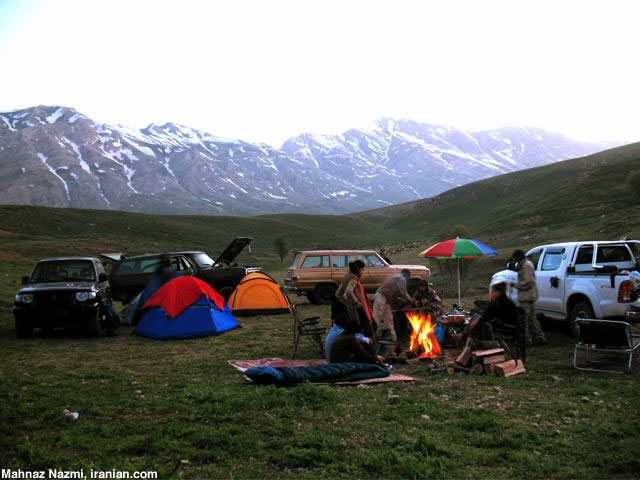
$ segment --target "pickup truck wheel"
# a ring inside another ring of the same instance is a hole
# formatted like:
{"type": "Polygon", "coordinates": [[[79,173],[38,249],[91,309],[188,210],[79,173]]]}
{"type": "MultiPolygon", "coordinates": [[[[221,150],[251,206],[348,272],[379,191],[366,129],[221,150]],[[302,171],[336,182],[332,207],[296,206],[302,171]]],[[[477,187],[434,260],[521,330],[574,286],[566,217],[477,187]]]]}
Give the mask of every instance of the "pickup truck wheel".
{"type": "Polygon", "coordinates": [[[322,284],[317,286],[314,292],[314,298],[317,304],[324,305],[331,304],[334,297],[337,289],[334,285],[330,284],[322,284]]]}
{"type": "Polygon", "coordinates": [[[17,338],[28,338],[32,337],[33,333],[33,328],[29,322],[23,319],[16,318],[15,321],[16,334],[17,338]]]}
{"type": "Polygon", "coordinates": [[[577,337],[579,333],[579,329],[576,320],[579,318],[594,318],[594,313],[592,308],[588,301],[580,301],[573,306],[569,319],[569,325],[572,333],[574,337],[577,337]]]}
{"type": "Polygon", "coordinates": [[[315,297],[315,292],[307,292],[306,295],[306,297],[310,303],[316,305],[318,304],[315,297]]]}
{"type": "Polygon", "coordinates": [[[87,328],[88,334],[92,337],[106,337],[106,332],[104,324],[105,316],[100,310],[101,309],[96,309],[95,313],[91,315],[87,322],[87,328]]]}

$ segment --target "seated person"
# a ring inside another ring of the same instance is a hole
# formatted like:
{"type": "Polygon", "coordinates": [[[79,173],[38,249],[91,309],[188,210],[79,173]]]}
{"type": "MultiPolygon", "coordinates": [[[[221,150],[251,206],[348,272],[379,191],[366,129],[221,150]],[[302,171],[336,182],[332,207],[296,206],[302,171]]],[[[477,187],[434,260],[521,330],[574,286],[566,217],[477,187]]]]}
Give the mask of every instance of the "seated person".
{"type": "Polygon", "coordinates": [[[508,296],[506,292],[506,283],[500,283],[493,286],[491,293],[491,300],[482,316],[475,315],[469,324],[468,337],[474,340],[487,337],[491,337],[493,331],[504,333],[512,332],[518,327],[518,310],[516,305],[508,296]],[[486,328],[489,324],[492,328],[486,328]]]}
{"type": "MultiPolygon", "coordinates": [[[[333,317],[334,319],[334,324],[327,334],[325,342],[325,357],[328,362],[330,361],[330,357],[332,345],[337,336],[343,333],[345,329],[345,326],[348,322],[348,315],[345,313],[339,313],[333,317]]],[[[371,346],[371,339],[361,333],[356,333],[355,336],[357,340],[371,346]]]]}
{"type": "Polygon", "coordinates": [[[417,302],[417,306],[435,314],[442,311],[442,302],[435,290],[430,283],[425,280],[421,280],[418,285],[412,297],[417,302]]]}
{"type": "Polygon", "coordinates": [[[335,336],[330,348],[329,361],[331,363],[358,362],[361,363],[376,363],[384,361],[384,357],[376,355],[364,347],[366,346],[355,337],[359,330],[357,322],[349,320],[345,326],[343,332],[335,336]]]}

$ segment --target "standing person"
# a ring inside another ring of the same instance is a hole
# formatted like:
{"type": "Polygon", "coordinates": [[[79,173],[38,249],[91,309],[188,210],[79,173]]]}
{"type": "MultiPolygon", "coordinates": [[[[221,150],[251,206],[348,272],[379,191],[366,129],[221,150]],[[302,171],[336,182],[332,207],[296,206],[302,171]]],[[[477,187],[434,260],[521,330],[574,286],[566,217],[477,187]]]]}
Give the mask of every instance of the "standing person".
{"type": "Polygon", "coordinates": [[[368,337],[373,338],[373,325],[372,308],[360,279],[364,271],[365,265],[363,261],[359,259],[349,263],[349,270],[345,276],[342,285],[336,293],[336,297],[346,305],[349,319],[359,324],[362,332],[368,337]]]}
{"type": "Polygon", "coordinates": [[[388,254],[386,250],[385,249],[381,249],[379,253],[382,258],[387,264],[392,265],[392,262],[388,256],[388,254]]]}
{"type": "Polygon", "coordinates": [[[373,318],[378,327],[378,339],[393,342],[391,346],[391,356],[397,356],[398,352],[397,345],[397,336],[394,325],[394,319],[392,308],[397,309],[409,303],[417,306],[417,302],[410,297],[407,291],[407,281],[410,277],[410,271],[407,269],[403,269],[400,274],[387,278],[378,289],[375,294],[373,310],[373,318]]]}
{"type": "Polygon", "coordinates": [[[532,262],[525,257],[524,251],[519,249],[514,251],[512,258],[517,263],[516,267],[517,271],[517,282],[510,285],[517,289],[517,298],[519,306],[524,309],[526,313],[525,330],[525,339],[528,346],[536,344],[541,345],[546,344],[546,337],[535,314],[534,304],[538,297],[538,293],[535,275],[535,267],[532,262]]]}

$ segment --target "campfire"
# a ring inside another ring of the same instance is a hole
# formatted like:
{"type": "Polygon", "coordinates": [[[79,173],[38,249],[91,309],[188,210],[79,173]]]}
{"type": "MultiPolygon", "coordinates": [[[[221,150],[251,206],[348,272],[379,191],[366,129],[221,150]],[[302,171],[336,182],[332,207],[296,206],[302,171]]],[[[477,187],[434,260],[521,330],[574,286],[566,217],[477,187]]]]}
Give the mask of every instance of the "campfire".
{"type": "Polygon", "coordinates": [[[418,358],[427,358],[441,356],[441,349],[436,337],[435,330],[435,323],[432,323],[432,318],[430,314],[425,316],[423,313],[407,312],[406,315],[412,327],[409,350],[418,354],[418,358]]]}

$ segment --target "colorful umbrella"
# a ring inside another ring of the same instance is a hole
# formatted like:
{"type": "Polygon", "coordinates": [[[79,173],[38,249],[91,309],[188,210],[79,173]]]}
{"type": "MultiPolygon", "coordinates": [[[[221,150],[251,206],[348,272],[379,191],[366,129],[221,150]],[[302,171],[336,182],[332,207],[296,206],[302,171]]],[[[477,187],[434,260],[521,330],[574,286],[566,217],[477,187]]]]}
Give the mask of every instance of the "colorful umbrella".
{"type": "Polygon", "coordinates": [[[461,301],[460,286],[460,258],[473,258],[485,256],[493,256],[498,254],[496,251],[481,242],[474,240],[456,237],[456,238],[435,244],[425,250],[418,255],[421,257],[443,259],[456,258],[458,269],[458,304],[460,305],[461,301]]]}

